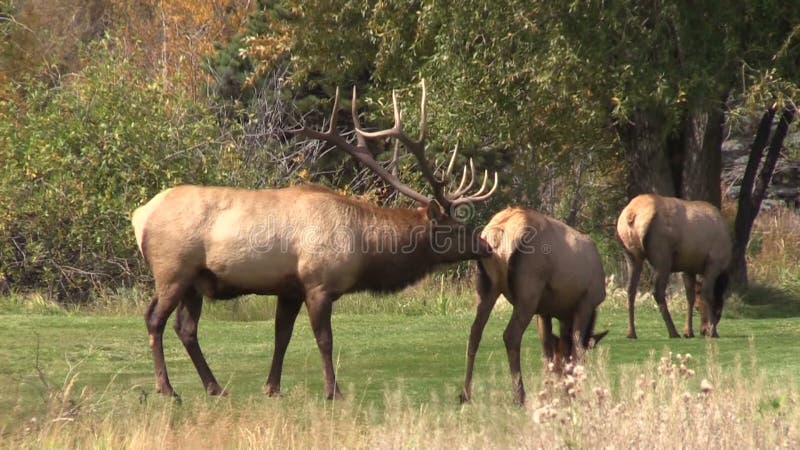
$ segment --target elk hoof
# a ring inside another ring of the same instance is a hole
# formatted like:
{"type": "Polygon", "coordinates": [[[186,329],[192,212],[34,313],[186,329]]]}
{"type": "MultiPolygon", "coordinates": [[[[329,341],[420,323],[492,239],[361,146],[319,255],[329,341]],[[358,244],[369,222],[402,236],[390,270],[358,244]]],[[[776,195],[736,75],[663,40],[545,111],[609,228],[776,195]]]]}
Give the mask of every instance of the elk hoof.
{"type": "Polygon", "coordinates": [[[470,394],[466,393],[467,392],[462,392],[459,396],[459,400],[461,404],[471,403],[471,398],[470,394]]]}
{"type": "Polygon", "coordinates": [[[716,331],[717,330],[709,330],[708,328],[704,328],[702,329],[701,330],[701,334],[706,337],[711,337],[718,338],[719,336],[716,331]]]}
{"type": "Polygon", "coordinates": [[[171,386],[157,386],[156,388],[156,392],[161,395],[168,397],[179,397],[178,395],[171,386]]]}
{"type": "Polygon", "coordinates": [[[281,396],[280,387],[278,386],[266,385],[263,390],[264,394],[268,396],[269,397],[279,397],[281,396]]]}
{"type": "Polygon", "coordinates": [[[217,384],[212,384],[208,386],[207,385],[206,391],[208,395],[217,396],[228,396],[228,392],[217,384]]]}
{"type": "Polygon", "coordinates": [[[694,338],[695,336],[693,332],[691,331],[689,332],[684,332],[683,338],[694,338]]]}
{"type": "Polygon", "coordinates": [[[634,332],[628,332],[627,337],[629,339],[637,339],[637,334],[634,332]]]}
{"type": "Polygon", "coordinates": [[[172,400],[179,405],[182,404],[182,399],[180,395],[176,392],[170,388],[170,392],[163,392],[159,390],[158,393],[165,397],[170,399],[172,400]]]}
{"type": "Polygon", "coordinates": [[[340,401],[344,399],[343,395],[337,390],[336,392],[329,394],[326,395],[326,400],[331,401],[340,401]]]}

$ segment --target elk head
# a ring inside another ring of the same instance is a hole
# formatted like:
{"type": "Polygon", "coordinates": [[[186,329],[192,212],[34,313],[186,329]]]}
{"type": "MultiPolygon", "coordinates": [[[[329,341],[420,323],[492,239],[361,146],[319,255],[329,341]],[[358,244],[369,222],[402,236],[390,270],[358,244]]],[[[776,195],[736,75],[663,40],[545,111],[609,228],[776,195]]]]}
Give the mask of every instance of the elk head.
{"type": "Polygon", "coordinates": [[[464,166],[459,186],[451,191],[447,189],[457,156],[457,146],[453,153],[446,168],[439,177],[425,155],[425,149],[427,136],[426,95],[424,79],[422,86],[419,136],[416,140],[404,132],[396,91],[392,93],[394,118],[394,124],[391,128],[375,131],[367,131],[361,127],[357,107],[357,94],[354,86],[352,98],[352,119],[355,129],[355,143],[348,142],[338,131],[337,124],[339,101],[339,91],[337,87],[328,130],[323,132],[312,130],[305,127],[289,131],[289,133],[323,141],[341,149],[368,168],[401,194],[415,201],[425,213],[428,221],[425,232],[435,260],[449,262],[483,257],[491,253],[491,248],[476,231],[464,223],[471,204],[489,199],[498,187],[498,176],[495,171],[493,186],[487,190],[488,172],[484,171],[481,188],[468,196],[476,180],[475,168],[471,158],[468,166],[464,166]],[[422,175],[431,187],[433,196],[426,196],[403,183],[397,176],[396,166],[399,143],[415,157],[422,175]],[[374,159],[367,146],[368,140],[395,139],[394,169],[392,173],[374,159]]]}

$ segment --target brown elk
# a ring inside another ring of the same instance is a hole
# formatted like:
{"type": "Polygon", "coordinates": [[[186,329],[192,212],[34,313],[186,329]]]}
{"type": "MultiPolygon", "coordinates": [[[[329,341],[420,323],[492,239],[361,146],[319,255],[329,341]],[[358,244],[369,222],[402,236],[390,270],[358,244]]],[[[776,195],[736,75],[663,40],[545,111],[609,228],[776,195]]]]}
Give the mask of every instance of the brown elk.
{"type": "Polygon", "coordinates": [[[340,397],[332,361],[331,315],[333,302],[344,294],[361,290],[388,292],[402,289],[430,272],[436,265],[482,257],[492,251],[473,230],[449,216],[459,205],[486,200],[497,189],[497,173],[491,190],[486,191],[486,172],[480,191],[468,196],[476,174],[466,186],[466,166],[458,189],[445,193],[447,179],[453,168],[455,152],[442,178],[437,177],[424,155],[426,140],[425,89],[422,85],[420,136],[415,140],[404,133],[395,95],[393,128],[372,133],[360,129],[354,89],[352,107],[357,143],[349,143],[337,130],[338,90],[328,132],[318,132],[304,127],[291,133],[324,141],[340,148],[368,167],[401,193],[420,203],[420,208],[384,208],[316,186],[308,185],[280,189],[248,190],[219,187],[181,186],[163,191],[133,213],[132,221],[139,247],[155,278],[155,294],[145,314],[154,361],[157,392],[174,395],[165,366],[162,343],[162,332],[171,313],[177,308],[175,329],[194,364],[207,393],[216,395],[224,393],[210,370],[196,338],[203,298],[226,299],[245,294],[277,295],[274,354],[264,393],[279,394],[283,361],[300,307],[305,303],[322,360],[326,398],[340,397]],[[423,175],[433,188],[432,199],[410,188],[379,164],[367,149],[367,139],[398,139],[417,159],[423,175]]]}
{"type": "Polygon", "coordinates": [[[680,337],[671,318],[666,301],[666,289],[671,272],[682,272],[688,305],[684,337],[694,337],[692,321],[696,298],[699,292],[698,306],[701,314],[701,334],[718,337],[717,328],[723,309],[723,297],[728,281],[727,269],[731,258],[731,243],[726,222],[717,208],[706,202],[685,200],[645,193],[632,199],[619,216],[617,224],[617,235],[623,245],[628,269],[628,338],[636,338],[634,319],[634,303],[644,260],[650,263],[656,274],[654,296],[671,338],[680,337]]]}
{"type": "Polygon", "coordinates": [[[586,349],[601,339],[606,333],[593,335],[597,307],[605,299],[605,276],[597,248],[590,238],[557,220],[532,210],[509,208],[496,214],[482,232],[482,236],[492,248],[492,254],[479,259],[476,287],[478,296],[477,311],[468,342],[466,375],[461,396],[462,401],[469,401],[472,395],[471,384],[475,358],[485,325],[499,295],[503,294],[513,306],[512,315],[503,335],[509,363],[515,400],[519,404],[524,403],[525,395],[520,366],[520,355],[522,336],[534,315],[538,314],[539,330],[545,357],[551,360],[557,357],[577,357],[576,342],[586,349]],[[553,335],[552,318],[560,320],[560,340],[553,335]]]}

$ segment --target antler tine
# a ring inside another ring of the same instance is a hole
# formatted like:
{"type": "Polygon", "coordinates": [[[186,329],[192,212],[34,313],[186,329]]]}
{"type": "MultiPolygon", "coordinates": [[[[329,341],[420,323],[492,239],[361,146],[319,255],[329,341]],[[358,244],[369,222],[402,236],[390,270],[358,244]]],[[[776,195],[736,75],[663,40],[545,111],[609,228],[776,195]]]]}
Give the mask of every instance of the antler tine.
{"type": "Polygon", "coordinates": [[[427,127],[426,104],[426,97],[427,99],[425,79],[423,78],[421,81],[421,85],[422,93],[421,91],[420,124],[420,134],[418,142],[422,144],[424,143],[427,135],[427,127]]]}
{"type": "Polygon", "coordinates": [[[485,200],[492,196],[497,189],[498,185],[498,174],[499,173],[495,172],[494,177],[494,181],[492,189],[488,192],[482,195],[478,195],[484,188],[482,187],[476,194],[466,197],[456,199],[451,202],[452,206],[455,206],[466,203],[481,201],[485,200]]]}
{"type": "Polygon", "coordinates": [[[339,88],[337,85],[335,93],[334,103],[329,123],[329,128],[326,134],[331,134],[336,133],[338,118],[339,94],[339,88]]]}
{"type": "MultiPolygon", "coordinates": [[[[357,146],[349,142],[336,130],[336,115],[338,111],[338,89],[334,102],[334,108],[331,118],[331,127],[327,132],[323,132],[309,129],[304,126],[298,129],[290,130],[288,132],[295,135],[302,135],[314,139],[326,142],[341,149],[365,166],[402,194],[422,204],[426,205],[430,203],[430,198],[418,192],[401,182],[398,178],[377,162],[367,148],[366,139],[360,134],[356,132],[357,146]]],[[[356,90],[354,86],[352,109],[353,123],[357,130],[360,126],[358,118],[356,99],[356,90]]]]}
{"type": "Polygon", "coordinates": [[[471,196],[478,196],[482,194],[486,188],[488,176],[488,171],[484,169],[484,175],[482,183],[480,189],[471,196]]]}
{"type": "Polygon", "coordinates": [[[474,201],[479,201],[487,199],[493,195],[497,189],[498,185],[499,185],[498,180],[498,174],[499,173],[495,172],[492,189],[490,191],[483,195],[479,196],[475,196],[471,199],[474,201]]]}
{"type": "Polygon", "coordinates": [[[422,204],[428,204],[434,199],[447,209],[452,206],[468,202],[485,200],[497,190],[499,174],[495,173],[494,185],[490,191],[484,194],[488,176],[486,171],[480,190],[471,196],[462,197],[474,185],[476,180],[474,162],[470,158],[469,165],[469,175],[465,164],[458,188],[448,195],[444,192],[446,183],[453,170],[458,150],[456,145],[442,179],[437,177],[432,166],[425,156],[425,142],[427,135],[427,94],[424,80],[421,81],[422,90],[420,110],[420,129],[418,141],[412,138],[402,130],[402,119],[396,91],[392,93],[394,124],[391,128],[373,132],[363,130],[359,119],[357,101],[357,89],[353,87],[352,108],[352,119],[356,134],[356,144],[349,142],[337,131],[337,123],[339,103],[339,92],[337,88],[329,129],[325,132],[310,130],[304,127],[288,131],[293,134],[302,135],[329,143],[338,147],[366,166],[402,194],[422,204]],[[433,190],[433,198],[423,195],[400,181],[398,177],[398,140],[417,159],[423,178],[429,182],[433,190]],[[395,138],[395,147],[392,161],[387,169],[376,161],[367,146],[368,139],[395,138]]]}
{"type": "Polygon", "coordinates": [[[359,132],[360,128],[360,124],[358,112],[357,107],[357,89],[355,85],[353,87],[351,105],[351,111],[352,119],[356,133],[355,132],[358,146],[363,147],[366,149],[367,147],[366,141],[363,135],[359,132]]]}
{"type": "MultiPolygon", "coordinates": [[[[458,150],[458,144],[457,142],[453,152],[453,153],[449,162],[446,170],[441,179],[442,183],[445,183],[451,174],[456,158],[456,157],[458,150]]],[[[462,183],[464,181],[462,176],[462,183]]]]}
{"type": "MultiPolygon", "coordinates": [[[[449,204],[449,200],[443,193],[444,182],[436,177],[425,155],[425,140],[427,133],[427,124],[426,109],[427,95],[424,81],[422,81],[422,89],[420,123],[420,135],[418,140],[413,139],[403,131],[402,120],[396,90],[392,94],[394,117],[394,124],[391,128],[379,131],[369,132],[362,129],[358,120],[354,119],[355,130],[361,145],[366,145],[362,142],[367,139],[394,138],[400,141],[410,153],[414,155],[419,164],[419,168],[423,176],[430,184],[433,190],[433,198],[444,205],[449,204]]],[[[354,89],[353,108],[356,109],[355,91],[354,89]]],[[[354,116],[358,113],[354,112],[354,116]]]]}
{"type": "MultiPolygon", "coordinates": [[[[454,192],[460,191],[464,186],[466,182],[467,174],[467,169],[466,164],[463,168],[463,170],[461,180],[459,184],[459,186],[454,192]]],[[[452,197],[452,194],[449,196],[452,197]]]]}
{"type": "MultiPolygon", "coordinates": [[[[395,137],[403,140],[404,137],[402,131],[402,121],[397,100],[397,96],[396,91],[393,90],[392,94],[394,115],[394,124],[392,128],[387,129],[374,132],[368,132],[360,128],[360,124],[356,124],[356,132],[360,135],[367,139],[374,139],[386,137],[395,137]]],[[[354,112],[356,107],[355,104],[355,86],[354,88],[353,104],[354,112]]]]}
{"type": "Polygon", "coordinates": [[[337,85],[335,93],[334,102],[329,121],[329,126],[327,131],[321,131],[309,130],[303,126],[296,129],[287,130],[287,133],[295,135],[302,135],[314,139],[321,140],[338,145],[340,144],[339,140],[344,143],[346,143],[337,132],[339,99],[339,88],[337,85]]]}
{"type": "Polygon", "coordinates": [[[394,177],[398,176],[399,154],[399,141],[395,141],[394,145],[393,156],[391,163],[392,171],[393,172],[391,172],[394,177]]]}
{"type": "MultiPolygon", "coordinates": [[[[448,196],[452,199],[456,199],[464,194],[471,188],[474,183],[475,178],[475,174],[474,163],[471,157],[469,161],[470,171],[470,180],[468,185],[463,186],[464,179],[462,177],[462,183],[456,191],[453,192],[448,196]]],[[[464,167],[464,173],[466,176],[466,164],[464,167]]]]}

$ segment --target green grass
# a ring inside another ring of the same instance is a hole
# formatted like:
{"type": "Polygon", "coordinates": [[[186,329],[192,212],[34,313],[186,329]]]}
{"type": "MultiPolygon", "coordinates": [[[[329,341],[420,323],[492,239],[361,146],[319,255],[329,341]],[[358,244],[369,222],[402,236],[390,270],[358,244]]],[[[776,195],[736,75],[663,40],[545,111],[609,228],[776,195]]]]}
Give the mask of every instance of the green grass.
{"type": "MultiPolygon", "coordinates": [[[[85,388],[98,395],[144,399],[153,397],[152,361],[142,318],[134,310],[144,308],[141,299],[121,308],[65,309],[40,301],[18,298],[4,301],[0,310],[0,410],[0,429],[13,426],[41,409],[50,389],[62,389],[77,373],[76,390],[85,388]]],[[[335,359],[338,377],[346,395],[360,404],[382,406],[386,392],[400,390],[411,403],[422,405],[435,398],[456,405],[463,375],[466,343],[473,316],[469,291],[435,292],[438,282],[392,297],[354,296],[342,298],[335,307],[333,319],[335,359]]],[[[612,378],[668,352],[693,354],[698,367],[703,367],[710,354],[724,371],[757,358],[757,371],[764,371],[767,379],[781,385],[800,383],[800,360],[795,357],[800,334],[800,318],[762,313],[769,299],[745,297],[734,300],[720,325],[721,339],[670,339],[651,298],[646,296],[637,302],[637,340],[625,339],[626,313],[618,291],[612,291],[600,310],[597,329],[611,331],[601,344],[612,378]]],[[[271,298],[255,298],[250,300],[209,305],[201,323],[199,337],[207,358],[219,381],[231,391],[230,402],[276,401],[262,397],[261,390],[271,361],[274,329],[271,317],[274,304],[271,298]]],[[[282,386],[286,397],[306,392],[313,397],[322,397],[321,362],[305,312],[298,320],[285,362],[282,386]]],[[[487,326],[476,363],[475,397],[485,396],[493,389],[510,387],[502,332],[511,313],[508,307],[498,306],[487,326]]],[[[165,351],[172,384],[185,399],[203,398],[199,377],[171,327],[165,334],[165,351]]],[[[540,346],[533,323],[523,343],[523,369],[527,380],[541,376],[540,346]]],[[[680,330],[684,316],[682,299],[676,296],[671,303],[674,319],[680,330]]]]}

